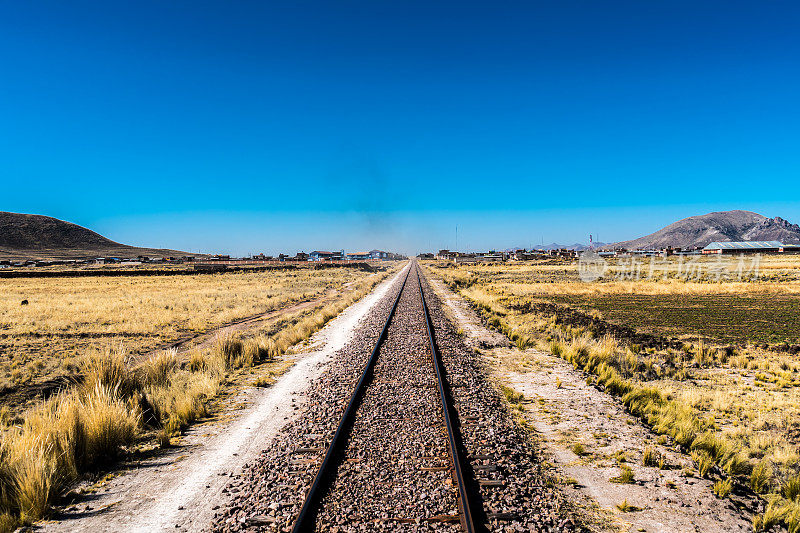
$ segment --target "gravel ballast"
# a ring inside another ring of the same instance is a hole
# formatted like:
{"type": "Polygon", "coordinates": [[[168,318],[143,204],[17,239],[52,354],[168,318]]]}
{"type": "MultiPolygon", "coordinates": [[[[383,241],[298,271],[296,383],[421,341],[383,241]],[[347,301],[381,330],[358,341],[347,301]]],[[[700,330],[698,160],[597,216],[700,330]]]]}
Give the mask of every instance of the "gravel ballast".
{"type": "MultiPolygon", "coordinates": [[[[354,424],[342,456],[337,459],[337,473],[319,507],[317,531],[459,531],[457,489],[453,481],[445,428],[430,353],[414,264],[377,359],[372,380],[357,409],[354,424]]],[[[476,483],[489,531],[570,531],[574,529],[563,508],[563,499],[537,460],[527,435],[514,421],[502,397],[489,380],[477,353],[466,347],[443,312],[441,303],[423,279],[425,294],[458,419],[469,473],[476,483]]],[[[403,281],[402,276],[365,318],[350,343],[332,357],[325,372],[311,386],[295,407],[301,411],[264,452],[237,477],[232,479],[227,489],[233,496],[229,505],[217,511],[211,531],[290,531],[356,383],[377,340],[403,281]]]]}

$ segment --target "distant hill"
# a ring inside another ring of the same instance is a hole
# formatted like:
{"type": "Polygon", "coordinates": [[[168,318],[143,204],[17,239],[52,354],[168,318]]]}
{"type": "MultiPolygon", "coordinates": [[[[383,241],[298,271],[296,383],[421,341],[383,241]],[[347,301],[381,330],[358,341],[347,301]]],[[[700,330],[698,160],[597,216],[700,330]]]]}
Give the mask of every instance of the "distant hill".
{"type": "Polygon", "coordinates": [[[0,212],[0,259],[24,260],[31,259],[78,259],[105,256],[128,258],[134,258],[140,255],[151,256],[179,256],[192,255],[185,252],[163,249],[142,248],[125,245],[112,241],[84,227],[47,216],[0,212]]]}
{"type": "Polygon", "coordinates": [[[684,248],[703,247],[711,242],[720,241],[747,241],[756,240],[761,241],[774,240],[788,244],[800,243],[800,226],[791,223],[779,217],[769,218],[754,212],[739,210],[715,212],[704,215],[688,217],[663,228],[655,233],[632,240],[620,242],[604,246],[605,249],[622,248],[633,250],[638,249],[656,249],[669,246],[684,248]]]}

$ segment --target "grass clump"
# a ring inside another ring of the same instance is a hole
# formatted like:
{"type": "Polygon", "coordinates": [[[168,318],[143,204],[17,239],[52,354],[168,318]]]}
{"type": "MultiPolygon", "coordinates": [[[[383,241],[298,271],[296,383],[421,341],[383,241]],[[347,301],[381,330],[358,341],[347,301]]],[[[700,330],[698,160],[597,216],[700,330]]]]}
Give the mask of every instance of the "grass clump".
{"type": "Polygon", "coordinates": [[[750,486],[753,491],[758,494],[763,494],[769,490],[771,477],[772,477],[772,468],[767,461],[762,461],[753,468],[750,477],[750,486]]]}
{"type": "Polygon", "coordinates": [[[649,467],[659,467],[664,464],[664,460],[662,456],[655,448],[649,446],[645,448],[643,453],[642,464],[649,467]]]}
{"type": "Polygon", "coordinates": [[[713,488],[713,492],[720,498],[725,498],[729,495],[731,491],[733,486],[733,482],[732,478],[728,478],[724,480],[719,480],[714,483],[713,488]]]}
{"type": "Polygon", "coordinates": [[[532,346],[533,344],[532,340],[528,336],[522,335],[518,335],[515,341],[516,348],[523,351],[532,346]]]}
{"type": "Polygon", "coordinates": [[[253,383],[254,387],[266,388],[271,386],[275,383],[275,379],[270,376],[258,376],[253,383]]]}
{"type": "Polygon", "coordinates": [[[116,457],[122,448],[134,442],[141,430],[141,413],[138,406],[133,406],[120,395],[119,386],[110,386],[94,379],[94,389],[80,388],[70,393],[63,393],[47,401],[27,415],[22,425],[6,430],[3,435],[2,452],[0,513],[13,518],[17,523],[28,524],[43,517],[54,497],[83,472],[99,467],[116,457]]]}
{"type": "Polygon", "coordinates": [[[800,503],[800,475],[794,475],[784,481],[781,486],[781,495],[787,500],[800,503]]]}
{"type": "Polygon", "coordinates": [[[581,457],[587,454],[587,452],[583,444],[579,443],[575,443],[571,448],[572,452],[576,455],[581,456],[581,457]]]}
{"type": "Polygon", "coordinates": [[[153,386],[161,386],[165,385],[178,366],[177,355],[177,349],[172,349],[163,351],[150,357],[141,367],[145,384],[153,386]]]}
{"type": "Polygon", "coordinates": [[[616,508],[620,511],[624,513],[631,512],[635,512],[640,510],[641,509],[633,505],[631,505],[627,502],[627,498],[621,502],[621,503],[616,505],[616,508]]]}
{"type": "Polygon", "coordinates": [[[701,477],[705,478],[714,464],[713,460],[709,453],[702,450],[698,451],[692,452],[691,456],[697,466],[698,472],[701,477]]]}
{"type": "Polygon", "coordinates": [[[6,531],[22,524],[29,524],[44,517],[53,499],[82,474],[102,467],[115,459],[141,436],[146,428],[143,408],[158,415],[155,420],[165,434],[174,429],[170,421],[175,420],[179,425],[205,412],[204,400],[217,392],[218,380],[204,374],[179,370],[174,352],[166,352],[156,355],[135,371],[129,369],[123,350],[109,350],[88,356],[83,360],[85,380],[81,386],[59,394],[29,411],[20,425],[4,429],[0,453],[0,531],[6,531]]]}
{"type": "Polygon", "coordinates": [[[86,390],[91,391],[99,384],[116,388],[119,394],[126,396],[130,396],[140,388],[140,383],[136,376],[131,369],[124,349],[121,345],[115,349],[106,348],[104,351],[92,353],[83,358],[80,367],[84,377],[84,386],[86,390]]]}
{"type": "Polygon", "coordinates": [[[520,393],[509,387],[501,384],[501,390],[507,402],[511,404],[520,404],[524,399],[524,394],[520,393]]]}
{"type": "Polygon", "coordinates": [[[633,471],[630,466],[623,464],[620,467],[620,471],[619,475],[611,478],[610,481],[614,483],[623,484],[632,484],[634,481],[634,475],[633,471]]]}

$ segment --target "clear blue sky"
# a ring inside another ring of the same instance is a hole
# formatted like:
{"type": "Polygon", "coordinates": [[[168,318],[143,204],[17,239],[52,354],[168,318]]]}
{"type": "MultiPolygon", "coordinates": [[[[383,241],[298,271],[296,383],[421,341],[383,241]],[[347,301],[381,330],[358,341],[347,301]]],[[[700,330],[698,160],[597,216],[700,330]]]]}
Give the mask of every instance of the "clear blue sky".
{"type": "Polygon", "coordinates": [[[5,2],[0,9],[0,210],[45,214],[79,223],[125,243],[236,253],[377,247],[411,252],[455,245],[455,225],[459,224],[459,247],[484,248],[587,240],[590,232],[605,242],[637,237],[687,215],[738,208],[800,222],[800,6],[790,1],[716,2],[641,1],[469,2],[361,1],[291,2],[5,2]]]}

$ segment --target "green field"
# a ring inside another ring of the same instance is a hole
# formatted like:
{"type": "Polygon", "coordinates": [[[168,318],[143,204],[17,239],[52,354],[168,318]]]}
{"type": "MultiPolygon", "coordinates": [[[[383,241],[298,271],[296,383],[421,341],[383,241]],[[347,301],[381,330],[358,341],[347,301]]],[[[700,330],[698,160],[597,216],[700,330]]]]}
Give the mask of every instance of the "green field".
{"type": "Polygon", "coordinates": [[[697,295],[673,294],[640,295],[634,294],[601,294],[597,295],[549,295],[535,300],[548,301],[584,310],[596,309],[602,313],[604,318],[614,323],[627,325],[641,331],[697,340],[699,336],[714,342],[739,344],[756,343],[779,344],[785,342],[791,344],[800,343],[800,295],[757,294],[753,295],[731,294],[697,295]]]}

